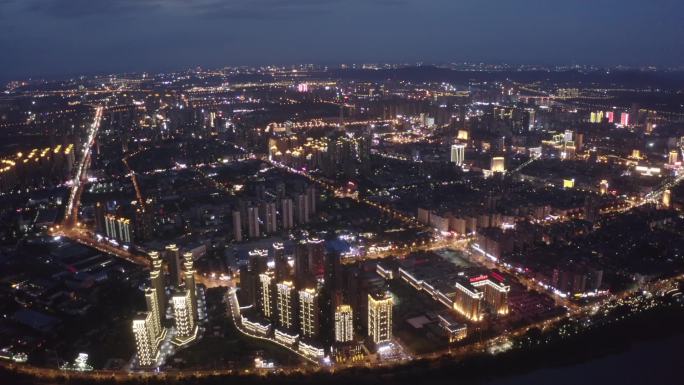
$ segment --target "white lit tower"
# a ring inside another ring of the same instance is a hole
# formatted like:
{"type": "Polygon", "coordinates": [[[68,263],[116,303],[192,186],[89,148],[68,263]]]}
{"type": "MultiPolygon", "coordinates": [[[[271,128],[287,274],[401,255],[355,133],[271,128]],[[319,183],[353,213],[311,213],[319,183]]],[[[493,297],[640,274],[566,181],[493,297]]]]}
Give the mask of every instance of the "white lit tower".
{"type": "Polygon", "coordinates": [[[193,263],[194,265],[193,256],[191,252],[187,252],[183,254],[184,273],[183,274],[184,278],[185,288],[189,293],[191,305],[191,309],[194,319],[197,319],[198,316],[197,311],[196,286],[195,281],[195,273],[193,263]]]}
{"type": "Polygon", "coordinates": [[[165,284],[163,268],[163,263],[157,251],[152,251],[149,253],[152,263],[152,269],[150,273],[150,278],[152,289],[155,291],[158,311],[162,318],[166,313],[166,301],[165,284]]]}
{"type": "Polygon", "coordinates": [[[156,291],[150,287],[145,290],[145,298],[148,312],[151,316],[151,328],[155,337],[156,343],[160,343],[163,339],[166,333],[166,331],[162,324],[161,319],[161,315],[159,311],[157,298],[156,291]]]}
{"type": "Polygon", "coordinates": [[[307,288],[299,291],[299,317],[302,336],[305,337],[314,339],[318,337],[319,331],[319,315],[320,311],[319,302],[319,298],[317,290],[313,288],[307,288]]]}
{"type": "Polygon", "coordinates": [[[132,328],[135,339],[136,347],[136,354],[138,361],[138,366],[145,368],[151,368],[155,366],[160,353],[156,339],[155,334],[154,336],[152,315],[149,311],[141,314],[132,321],[132,328]]]}
{"type": "Polygon", "coordinates": [[[293,329],[296,321],[295,316],[295,287],[292,281],[284,281],[276,284],[276,307],[279,326],[286,329],[293,329]]]}
{"type": "Polygon", "coordinates": [[[465,144],[459,143],[451,145],[451,162],[456,164],[458,166],[462,166],[465,160],[465,144]]]}
{"type": "Polygon", "coordinates": [[[264,317],[270,319],[274,318],[274,303],[273,305],[274,279],[273,274],[269,272],[265,272],[260,274],[259,275],[259,292],[258,303],[259,309],[264,317]]]}
{"type": "Polygon", "coordinates": [[[195,319],[192,312],[193,307],[191,303],[190,292],[187,290],[182,290],[172,296],[172,300],[176,333],[172,342],[176,345],[184,345],[192,341],[196,338],[198,329],[195,319]]]}
{"type": "Polygon", "coordinates": [[[388,292],[377,294],[368,294],[368,335],[374,344],[378,344],[388,342],[392,339],[392,322],[393,300],[391,296],[388,292]]]}
{"type": "Polygon", "coordinates": [[[353,341],[354,334],[353,331],[353,311],[351,306],[343,304],[336,307],[334,318],[334,323],[335,343],[347,343],[353,341]]]}

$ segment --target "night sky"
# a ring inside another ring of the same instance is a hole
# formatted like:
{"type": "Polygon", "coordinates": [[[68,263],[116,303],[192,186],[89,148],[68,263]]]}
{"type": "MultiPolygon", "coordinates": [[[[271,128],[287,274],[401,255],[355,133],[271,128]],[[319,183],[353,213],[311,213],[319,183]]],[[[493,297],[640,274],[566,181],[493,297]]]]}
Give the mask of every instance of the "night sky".
{"type": "Polygon", "coordinates": [[[209,68],[231,65],[313,63],[328,64],[359,62],[429,62],[474,61],[538,64],[658,65],[677,66],[684,64],[684,0],[287,0],[0,0],[0,78],[69,75],[81,73],[176,70],[198,65],[209,68]]]}

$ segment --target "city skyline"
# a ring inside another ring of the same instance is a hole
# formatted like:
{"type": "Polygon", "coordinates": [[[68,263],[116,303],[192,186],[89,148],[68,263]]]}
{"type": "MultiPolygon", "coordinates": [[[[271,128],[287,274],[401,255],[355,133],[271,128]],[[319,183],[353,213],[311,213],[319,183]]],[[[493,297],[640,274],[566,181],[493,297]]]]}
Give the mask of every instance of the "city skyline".
{"type": "Polygon", "coordinates": [[[0,382],[15,385],[291,384],[488,384],[679,384],[684,304],[684,28],[682,0],[68,0],[0,0],[0,382]]]}
{"type": "Polygon", "coordinates": [[[386,0],[366,2],[355,0],[337,2],[296,0],[287,2],[277,0],[241,1],[200,0],[88,1],[38,0],[4,0],[0,5],[0,50],[4,53],[0,63],[0,79],[9,80],[17,78],[74,76],[81,73],[142,72],[172,71],[199,66],[210,68],[245,65],[287,65],[301,63],[327,64],[375,62],[408,63],[478,62],[551,65],[647,66],[680,67],[684,64],[684,53],[679,49],[684,30],[677,16],[684,11],[682,2],[665,0],[654,4],[637,1],[597,1],[590,4],[580,1],[526,1],[510,2],[386,0]]]}

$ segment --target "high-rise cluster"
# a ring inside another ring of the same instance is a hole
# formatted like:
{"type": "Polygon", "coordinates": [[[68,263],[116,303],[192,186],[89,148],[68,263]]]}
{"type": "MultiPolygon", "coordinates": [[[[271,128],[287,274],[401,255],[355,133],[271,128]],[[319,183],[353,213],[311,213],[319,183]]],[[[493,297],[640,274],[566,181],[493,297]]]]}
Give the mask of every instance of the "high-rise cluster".
{"type": "Polygon", "coordinates": [[[232,219],[233,239],[237,242],[241,242],[246,238],[252,239],[273,234],[281,230],[287,231],[294,228],[295,224],[302,225],[308,224],[317,211],[318,192],[315,186],[309,185],[301,192],[285,195],[283,191],[279,191],[274,199],[261,198],[254,201],[241,200],[232,212],[232,219]]]}
{"type": "Polygon", "coordinates": [[[174,333],[172,342],[177,345],[184,345],[196,339],[198,328],[198,316],[196,290],[192,253],[184,253],[182,263],[184,269],[180,270],[180,253],[176,245],[168,245],[164,251],[164,258],[156,250],[149,253],[152,267],[150,273],[150,287],[145,289],[145,296],[147,308],[146,312],[139,314],[133,321],[132,326],[136,344],[136,355],[139,367],[144,368],[154,367],[159,363],[160,346],[167,333],[164,323],[168,301],[171,300],[174,323],[174,333]],[[168,261],[172,284],[175,288],[171,297],[167,297],[163,260],[168,261]]]}
{"type": "Polygon", "coordinates": [[[159,351],[160,345],[166,334],[166,330],[163,325],[162,318],[165,308],[166,297],[164,279],[162,268],[162,262],[157,252],[151,252],[150,257],[152,261],[152,269],[150,273],[151,288],[145,289],[145,296],[147,311],[138,315],[132,322],[132,328],[136,343],[136,348],[138,365],[143,368],[156,366],[159,356],[159,351]]]}
{"type": "Polygon", "coordinates": [[[358,345],[355,335],[356,316],[362,320],[359,325],[367,324],[361,314],[368,305],[368,337],[374,344],[389,341],[392,335],[391,297],[385,301],[381,298],[372,296],[368,303],[364,302],[358,284],[360,278],[356,266],[342,266],[340,254],[326,249],[326,243],[322,239],[311,237],[288,244],[274,243],[269,250],[254,250],[249,253],[249,262],[240,268],[240,288],[238,298],[242,307],[254,306],[241,314],[242,326],[260,336],[272,335],[274,340],[314,359],[321,359],[329,346],[336,359],[345,354],[337,354],[343,351],[350,355],[356,354],[358,345]],[[376,302],[384,304],[376,306],[376,302]]]}

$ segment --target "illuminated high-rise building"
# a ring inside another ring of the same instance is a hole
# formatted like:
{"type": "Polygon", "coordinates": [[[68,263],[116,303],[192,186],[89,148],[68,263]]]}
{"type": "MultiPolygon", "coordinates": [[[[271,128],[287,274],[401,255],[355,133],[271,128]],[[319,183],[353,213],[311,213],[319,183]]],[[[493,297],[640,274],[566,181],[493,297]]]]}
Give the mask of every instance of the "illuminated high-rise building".
{"type": "Polygon", "coordinates": [[[469,320],[477,322],[482,320],[482,304],[484,293],[472,286],[469,282],[465,281],[466,282],[456,282],[455,287],[456,288],[453,305],[454,309],[469,320]]]}
{"type": "Polygon", "coordinates": [[[671,206],[671,190],[668,189],[663,192],[662,203],[663,207],[668,208],[672,207],[671,206]]]}
{"type": "Polygon", "coordinates": [[[117,238],[116,217],[113,215],[109,214],[105,215],[105,234],[108,238],[115,239],[117,238]]]}
{"type": "Polygon", "coordinates": [[[465,144],[459,143],[457,144],[453,144],[451,147],[451,162],[456,164],[458,166],[462,166],[464,162],[465,158],[465,144]]]}
{"type": "Polygon", "coordinates": [[[295,285],[290,281],[284,281],[276,284],[276,307],[279,326],[285,329],[294,329],[296,320],[295,315],[295,285]]]}
{"type": "Polygon", "coordinates": [[[125,243],[132,243],[131,227],[131,223],[130,219],[126,218],[117,218],[118,239],[125,243]]]}
{"type": "Polygon", "coordinates": [[[196,291],[195,274],[193,256],[192,252],[187,252],[183,254],[183,260],[184,269],[183,274],[185,289],[189,292],[190,296],[190,302],[192,314],[195,320],[198,316],[197,307],[196,291]]]}
{"type": "Polygon", "coordinates": [[[340,343],[345,343],[353,341],[354,337],[353,320],[353,311],[351,306],[343,304],[336,307],[334,317],[334,324],[335,342],[340,343]]]}
{"type": "Polygon", "coordinates": [[[192,341],[196,338],[198,329],[193,312],[193,307],[191,301],[190,290],[181,290],[172,296],[172,300],[174,315],[174,323],[176,333],[172,342],[177,345],[183,345],[192,341]]]}
{"type": "Polygon", "coordinates": [[[319,298],[317,290],[312,288],[308,288],[299,291],[299,315],[301,336],[309,338],[317,338],[319,331],[319,312],[320,314],[319,298]]]}
{"type": "Polygon", "coordinates": [[[131,243],[132,239],[131,225],[131,221],[129,219],[121,217],[112,214],[108,214],[104,216],[105,222],[105,233],[108,238],[114,239],[124,243],[131,243]]]}
{"type": "Polygon", "coordinates": [[[620,118],[620,124],[623,126],[629,126],[630,124],[630,114],[626,112],[622,112],[620,118]]]}
{"type": "Polygon", "coordinates": [[[275,287],[274,282],[274,278],[272,274],[266,272],[259,274],[259,292],[257,301],[259,309],[264,317],[270,319],[274,317],[274,312],[275,308],[273,299],[274,299],[273,291],[275,287]]]}
{"type": "Polygon", "coordinates": [[[132,328],[135,340],[136,348],[136,356],[139,368],[150,368],[155,367],[160,353],[158,346],[157,339],[154,333],[152,324],[154,323],[151,313],[147,312],[141,314],[132,321],[132,328]]]}
{"type": "Polygon", "coordinates": [[[149,253],[152,263],[152,268],[150,272],[150,280],[152,288],[155,292],[157,302],[157,306],[161,319],[166,315],[166,305],[167,299],[165,289],[165,282],[163,268],[163,263],[157,251],[152,251],[149,253]]]}
{"type": "Polygon", "coordinates": [[[477,288],[483,292],[483,301],[488,304],[494,314],[500,315],[504,315],[508,314],[508,294],[510,291],[510,286],[505,283],[503,277],[493,272],[490,276],[484,275],[470,279],[470,283],[473,287],[477,288]]]}
{"type": "Polygon", "coordinates": [[[608,181],[604,179],[603,181],[602,179],[599,185],[599,191],[601,195],[603,195],[607,194],[609,186],[609,185],[608,181]]]}
{"type": "Polygon", "coordinates": [[[494,172],[500,172],[502,173],[506,171],[505,168],[505,158],[503,157],[493,157],[491,161],[491,171],[494,172]]]}
{"type": "Polygon", "coordinates": [[[378,344],[385,342],[389,342],[392,338],[392,322],[393,300],[388,291],[380,294],[368,294],[368,335],[373,343],[378,344]]]}
{"type": "Polygon", "coordinates": [[[678,153],[676,150],[672,150],[669,152],[668,159],[668,164],[673,165],[675,165],[678,161],[678,153]]]}
{"type": "Polygon", "coordinates": [[[151,288],[147,288],[145,291],[145,295],[147,310],[151,317],[151,322],[150,326],[154,334],[156,343],[160,343],[164,336],[166,331],[162,324],[161,319],[161,315],[158,308],[158,303],[156,294],[155,290],[151,288]]]}

